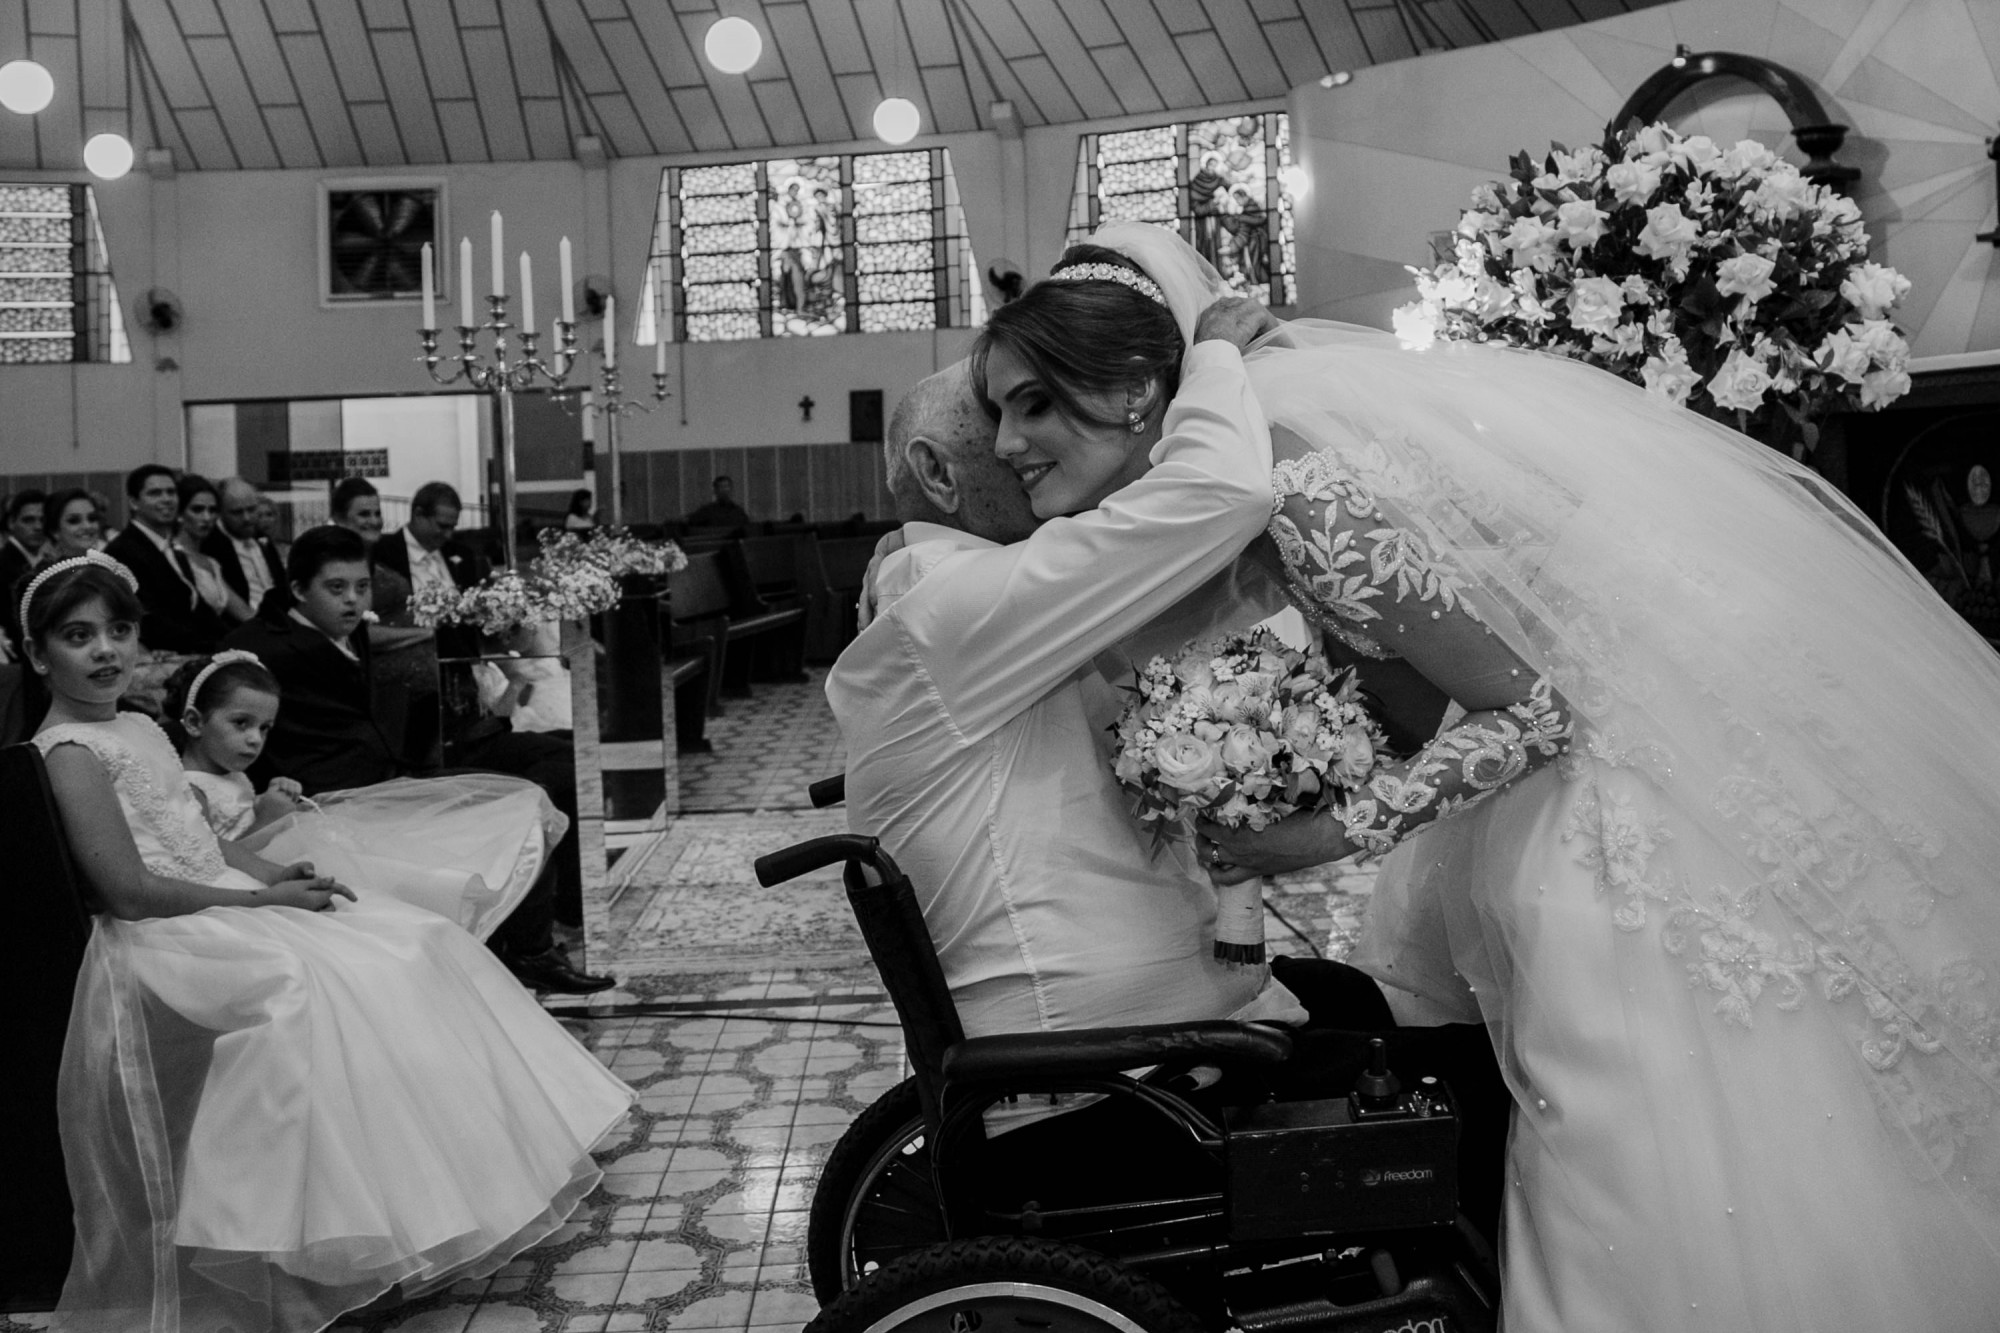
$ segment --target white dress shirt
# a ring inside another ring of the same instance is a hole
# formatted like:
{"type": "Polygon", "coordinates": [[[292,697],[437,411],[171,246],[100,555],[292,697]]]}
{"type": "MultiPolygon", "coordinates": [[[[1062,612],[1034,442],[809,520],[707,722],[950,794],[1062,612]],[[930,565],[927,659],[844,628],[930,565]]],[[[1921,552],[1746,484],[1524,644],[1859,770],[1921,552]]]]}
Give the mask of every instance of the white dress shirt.
{"type": "Polygon", "coordinates": [[[230,535],[230,540],[234,548],[247,585],[245,602],[253,612],[259,607],[265,594],[269,592],[273,585],[267,560],[262,545],[253,538],[240,538],[230,535]]]}
{"type": "Polygon", "coordinates": [[[405,526],[401,534],[408,553],[412,590],[435,586],[450,590],[456,586],[449,567],[441,550],[427,550],[405,526]]]}
{"type": "Polygon", "coordinates": [[[1109,726],[1124,700],[1092,664],[1225,571],[1269,520],[1270,438],[1233,345],[1209,340],[1191,349],[1150,471],[1085,515],[1048,521],[1027,541],[1003,547],[949,529],[910,524],[908,545],[884,561],[876,584],[880,615],[844,652],[828,678],[827,693],[844,738],[849,828],[878,837],[912,879],[967,1035],[1253,1016],[1304,1021],[1298,1002],[1259,969],[1229,968],[1212,958],[1215,895],[1184,842],[1160,844],[1135,819],[1109,768],[1109,726]]]}

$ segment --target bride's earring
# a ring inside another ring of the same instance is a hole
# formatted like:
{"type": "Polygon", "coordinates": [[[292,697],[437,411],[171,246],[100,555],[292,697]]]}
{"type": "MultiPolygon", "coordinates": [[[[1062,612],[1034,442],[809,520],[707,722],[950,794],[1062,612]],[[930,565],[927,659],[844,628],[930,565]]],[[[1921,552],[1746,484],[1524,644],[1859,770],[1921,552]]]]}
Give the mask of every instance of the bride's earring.
{"type": "Polygon", "coordinates": [[[1135,435],[1143,433],[1145,429],[1144,419],[1136,409],[1128,409],[1128,420],[1130,432],[1135,435]]]}

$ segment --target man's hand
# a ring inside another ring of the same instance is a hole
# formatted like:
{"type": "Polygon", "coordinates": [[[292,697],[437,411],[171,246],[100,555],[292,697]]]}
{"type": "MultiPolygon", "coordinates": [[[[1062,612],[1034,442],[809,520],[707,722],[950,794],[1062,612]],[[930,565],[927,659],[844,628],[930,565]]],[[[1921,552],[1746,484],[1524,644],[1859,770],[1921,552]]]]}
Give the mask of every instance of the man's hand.
{"type": "Polygon", "coordinates": [[[351,901],[357,900],[353,891],[330,877],[286,877],[258,894],[261,905],[294,907],[310,911],[331,911],[335,897],[345,897],[351,901]]]}
{"type": "Polygon", "coordinates": [[[907,545],[902,528],[898,527],[883,535],[879,540],[865,572],[863,585],[858,604],[858,631],[866,629],[876,616],[877,610],[875,591],[876,578],[881,565],[888,556],[907,545]]]}
{"type": "Polygon", "coordinates": [[[1220,298],[1205,309],[1198,318],[1194,335],[1195,342],[1213,339],[1228,341],[1242,350],[1261,336],[1278,328],[1279,322],[1264,305],[1250,298],[1232,296],[1220,298]]]}
{"type": "Polygon", "coordinates": [[[1301,811],[1266,827],[1260,832],[1246,825],[1234,829],[1204,819],[1197,824],[1197,856],[1216,884],[1236,883],[1252,877],[1300,870],[1344,859],[1358,851],[1348,840],[1341,820],[1331,812],[1301,811]]]}

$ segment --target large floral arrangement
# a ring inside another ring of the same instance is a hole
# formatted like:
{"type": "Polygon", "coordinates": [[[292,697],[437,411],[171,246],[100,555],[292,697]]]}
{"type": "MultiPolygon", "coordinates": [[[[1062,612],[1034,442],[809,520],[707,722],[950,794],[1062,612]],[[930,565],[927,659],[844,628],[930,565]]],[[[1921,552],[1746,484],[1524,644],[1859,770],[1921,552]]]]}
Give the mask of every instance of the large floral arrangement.
{"type": "MultiPolygon", "coordinates": [[[[1155,657],[1139,674],[1134,698],[1114,726],[1118,747],[1113,767],[1117,779],[1135,797],[1134,815],[1161,830],[1202,817],[1230,826],[1261,828],[1298,811],[1328,808],[1362,784],[1386,752],[1386,736],[1365,705],[1353,669],[1334,669],[1316,645],[1303,651],[1292,648],[1265,629],[1190,643],[1173,657],[1155,657]]],[[[1253,882],[1220,889],[1215,956],[1238,964],[1264,961],[1261,887],[1253,882]]]]}
{"type": "Polygon", "coordinates": [[[427,587],[416,590],[411,599],[411,615],[418,625],[427,627],[448,624],[473,626],[488,636],[503,637],[528,624],[585,618],[614,608],[620,597],[619,579],[629,575],[663,575],[686,568],[688,558],[674,542],[641,540],[622,528],[583,533],[544,531],[538,552],[525,571],[500,570],[467,589],[427,587]]]}
{"type": "Polygon", "coordinates": [[[1752,140],[1724,151],[1705,136],[1685,136],[1658,123],[1621,136],[1604,148],[1555,146],[1539,166],[1524,152],[1510,159],[1510,179],[1479,187],[1455,229],[1455,260],[1417,273],[1420,300],[1395,312],[1396,331],[1410,344],[1427,345],[1436,338],[1501,342],[1553,351],[1605,368],[1681,404],[1769,439],[1784,436],[1810,449],[1817,440],[1817,421],[1837,407],[1877,409],[1909,391],[1907,344],[1888,316],[1911,284],[1893,269],[1867,260],[1867,238],[1857,206],[1752,140]]]}

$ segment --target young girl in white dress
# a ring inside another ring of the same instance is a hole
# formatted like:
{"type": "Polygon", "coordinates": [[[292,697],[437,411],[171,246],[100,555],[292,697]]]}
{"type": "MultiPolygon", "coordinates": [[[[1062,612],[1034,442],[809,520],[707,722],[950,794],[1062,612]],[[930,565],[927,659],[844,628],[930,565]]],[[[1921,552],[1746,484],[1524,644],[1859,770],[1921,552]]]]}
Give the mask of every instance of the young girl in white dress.
{"type": "Polygon", "coordinates": [[[245,771],[259,758],[281,705],[278,682],[252,653],[231,649],[186,666],[168,683],[168,713],[180,720],[182,764],[214,834],[278,864],[310,860],[320,872],[438,913],[485,940],[525,897],[568,823],[539,786],[526,780],[495,774],[466,774],[424,779],[404,778],[306,800],[296,782],[279,776],[259,797],[245,771]]]}
{"type": "Polygon", "coordinates": [[[55,1326],[67,1330],[312,1330],[400,1285],[404,1296],[493,1271],[555,1230],[601,1177],[589,1149],[629,1109],[632,1093],[543,1012],[488,951],[447,919],[218,841],[206,823],[176,754],[151,719],[115,710],[136,658],[139,608],[129,570],[97,554],[56,564],[33,583],[21,605],[33,668],[47,680],[55,702],[34,743],[43,751],[62,821],[97,914],[75,995],[58,1093],[78,1238],[55,1326]]]}

